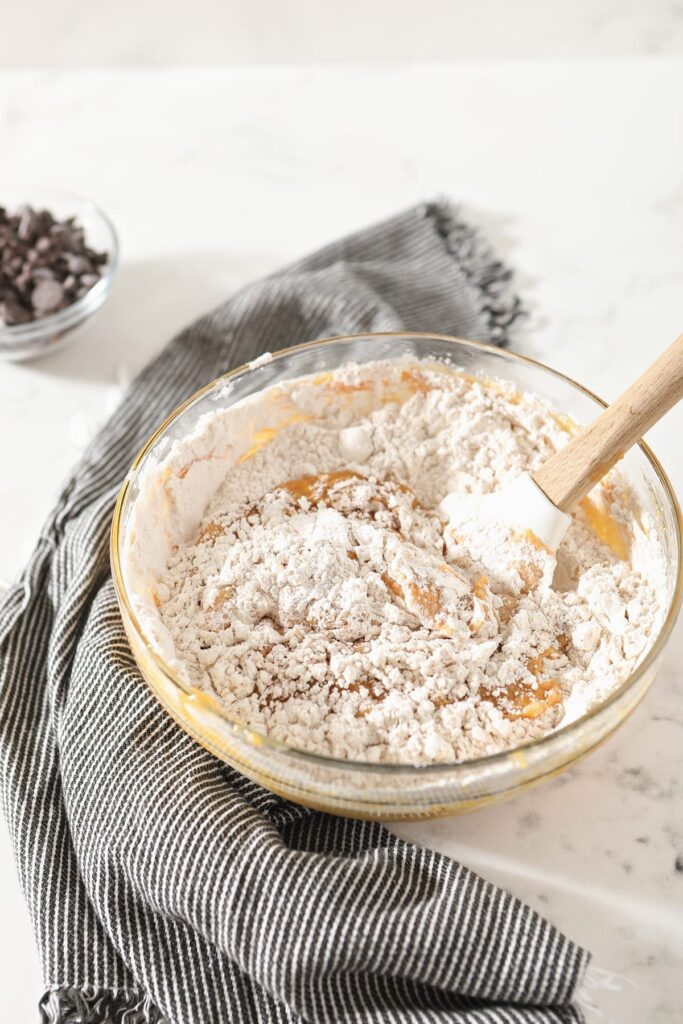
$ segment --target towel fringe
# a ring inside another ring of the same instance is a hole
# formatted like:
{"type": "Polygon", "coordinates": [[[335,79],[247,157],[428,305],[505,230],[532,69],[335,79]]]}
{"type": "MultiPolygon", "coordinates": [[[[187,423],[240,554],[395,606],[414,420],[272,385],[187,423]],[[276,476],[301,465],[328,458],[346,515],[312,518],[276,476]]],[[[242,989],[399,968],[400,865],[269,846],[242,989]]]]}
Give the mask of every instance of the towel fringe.
{"type": "Polygon", "coordinates": [[[96,1021],[100,1024],[168,1024],[167,1020],[152,1002],[148,996],[133,988],[97,989],[87,986],[80,988],[65,986],[48,990],[43,996],[39,1004],[40,1024],[83,1024],[90,1021],[96,1021]]]}
{"type": "Polygon", "coordinates": [[[490,333],[489,342],[506,348],[510,343],[510,328],[519,319],[528,315],[520,300],[511,287],[513,272],[504,262],[497,258],[476,227],[461,219],[460,207],[452,205],[448,200],[439,200],[424,206],[425,216],[433,220],[438,233],[445,242],[447,249],[454,257],[468,280],[480,295],[480,309],[487,322],[490,333]]]}

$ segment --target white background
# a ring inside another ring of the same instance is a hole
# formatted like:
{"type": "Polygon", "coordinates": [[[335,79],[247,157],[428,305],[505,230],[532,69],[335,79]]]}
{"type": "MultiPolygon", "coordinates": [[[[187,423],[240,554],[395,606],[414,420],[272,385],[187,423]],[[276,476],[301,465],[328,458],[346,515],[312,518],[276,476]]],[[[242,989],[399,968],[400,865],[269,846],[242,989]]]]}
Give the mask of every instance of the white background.
{"type": "MultiPolygon", "coordinates": [[[[110,213],[121,234],[123,261],[111,300],[74,346],[34,365],[0,367],[0,577],[11,578],[21,567],[63,479],[90,433],[120,396],[122,385],[174,331],[239,285],[342,233],[438,193],[459,200],[517,272],[517,285],[533,315],[518,345],[610,398],[682,329],[683,261],[682,8],[675,4],[599,0],[589,4],[422,2],[418,20],[413,3],[220,3],[96,5],[69,0],[3,9],[0,60],[0,177],[63,187],[91,195],[110,213]],[[107,68],[112,65],[184,64],[181,69],[107,68]],[[242,67],[194,69],[188,65],[229,62],[242,67]]],[[[402,828],[402,832],[453,854],[521,896],[594,952],[597,966],[617,979],[593,995],[595,1024],[678,1024],[683,1014],[683,875],[673,868],[683,850],[681,725],[683,632],[679,627],[656,686],[625,728],[598,753],[559,779],[505,805],[459,819],[402,828]]],[[[5,832],[0,835],[0,992],[8,994],[0,1019],[32,1023],[42,982],[5,832]]],[[[675,409],[649,438],[680,491],[683,487],[682,412],[675,409]]]]}

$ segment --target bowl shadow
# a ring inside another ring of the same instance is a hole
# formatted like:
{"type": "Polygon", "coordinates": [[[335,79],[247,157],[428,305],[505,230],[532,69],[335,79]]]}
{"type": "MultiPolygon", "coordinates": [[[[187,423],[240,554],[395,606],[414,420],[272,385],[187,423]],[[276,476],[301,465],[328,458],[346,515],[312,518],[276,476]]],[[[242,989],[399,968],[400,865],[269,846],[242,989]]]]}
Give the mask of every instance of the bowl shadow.
{"type": "Polygon", "coordinates": [[[194,256],[182,255],[124,263],[120,266],[108,300],[100,311],[82,326],[71,344],[24,366],[32,372],[57,377],[109,384],[121,378],[130,379],[177,333],[195,319],[218,305],[250,281],[272,271],[278,265],[278,257],[256,252],[208,253],[194,256]]]}

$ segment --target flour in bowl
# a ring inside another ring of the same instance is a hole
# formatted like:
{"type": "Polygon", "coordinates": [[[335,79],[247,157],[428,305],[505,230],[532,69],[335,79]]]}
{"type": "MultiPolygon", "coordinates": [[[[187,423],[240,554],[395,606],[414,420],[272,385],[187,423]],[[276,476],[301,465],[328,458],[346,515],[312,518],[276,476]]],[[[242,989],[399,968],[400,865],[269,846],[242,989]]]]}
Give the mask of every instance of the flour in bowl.
{"type": "Polygon", "coordinates": [[[448,491],[488,492],[541,463],[568,438],[564,421],[538,401],[506,385],[433,366],[398,360],[342,367],[334,373],[299,379],[265,392],[252,407],[251,443],[238,449],[230,439],[237,421],[223,410],[187,443],[176,443],[163,469],[165,505],[183,521],[184,503],[210,471],[212,491],[198,527],[184,525],[185,539],[173,543],[165,571],[154,581],[153,596],[179,672],[191,683],[216,695],[230,713],[249,726],[291,746],[329,756],[370,762],[435,763],[467,759],[512,747],[556,729],[573,703],[575,716],[618,686],[644,655],[662,619],[663,561],[656,534],[638,527],[614,473],[580,506],[556,559],[531,533],[472,522],[447,525],[434,510],[448,491]],[[269,424],[274,403],[287,411],[277,426],[259,426],[261,411],[269,424]]]}

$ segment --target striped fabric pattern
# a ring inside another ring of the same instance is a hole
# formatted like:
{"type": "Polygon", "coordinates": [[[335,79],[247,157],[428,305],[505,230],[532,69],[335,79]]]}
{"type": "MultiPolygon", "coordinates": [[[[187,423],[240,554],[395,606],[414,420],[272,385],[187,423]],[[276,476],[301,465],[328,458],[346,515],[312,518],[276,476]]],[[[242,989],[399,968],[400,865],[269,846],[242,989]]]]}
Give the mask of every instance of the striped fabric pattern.
{"type": "Polygon", "coordinates": [[[134,455],[155,426],[181,401],[210,379],[268,349],[333,334],[398,329],[435,330],[502,343],[519,306],[507,293],[507,270],[490,256],[475,233],[444,203],[420,206],[340,242],[247,289],[179,335],[139,377],[116,413],[90,445],[45,526],[29,564],[0,606],[0,742],[2,802],[40,953],[46,990],[40,1004],[40,1020],[53,1024],[282,1024],[299,1021],[315,1024],[437,1024],[566,1024],[581,1020],[571,1001],[589,956],[529,908],[450,859],[399,840],[380,824],[334,818],[287,803],[246,780],[195,744],[161,709],[141,679],[127,644],[109,575],[108,534],[115,495],[134,455]]]}

